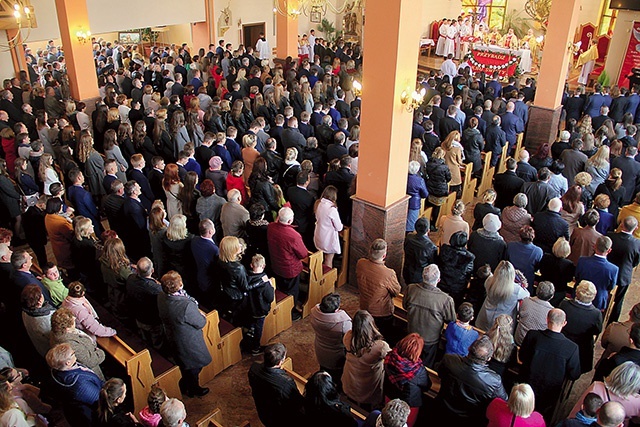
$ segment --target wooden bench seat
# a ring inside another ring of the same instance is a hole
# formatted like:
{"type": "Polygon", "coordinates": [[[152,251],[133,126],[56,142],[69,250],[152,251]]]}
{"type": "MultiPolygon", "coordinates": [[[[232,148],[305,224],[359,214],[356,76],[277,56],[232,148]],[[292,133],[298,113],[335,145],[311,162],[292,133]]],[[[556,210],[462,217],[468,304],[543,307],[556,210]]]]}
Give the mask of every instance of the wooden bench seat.
{"type": "Polygon", "coordinates": [[[323,264],[323,254],[320,250],[309,255],[307,264],[305,267],[309,274],[309,285],[307,301],[303,305],[303,310],[302,315],[304,319],[310,314],[311,310],[315,305],[319,304],[324,296],[335,291],[335,286],[338,279],[338,273],[336,268],[330,268],[323,264]]]}
{"type": "Polygon", "coordinates": [[[337,287],[340,287],[346,284],[348,280],[349,261],[350,249],[350,227],[345,227],[340,234],[342,238],[342,260],[339,272],[338,271],[337,287]]]}
{"type": "MultiPolygon", "coordinates": [[[[282,365],[282,369],[292,378],[293,378],[300,393],[304,396],[307,379],[294,371],[291,358],[287,357],[282,365]]],[[[364,411],[360,411],[355,409],[351,406],[351,413],[353,417],[357,420],[364,421],[368,415],[364,411]]]]}
{"type": "Polygon", "coordinates": [[[207,321],[203,331],[205,343],[212,357],[212,362],[203,368],[200,374],[200,381],[203,385],[210,381],[219,373],[228,367],[238,363],[242,358],[240,347],[242,339],[242,330],[223,319],[220,319],[219,314],[216,309],[204,315],[207,321]]]}
{"type": "Polygon", "coordinates": [[[287,295],[276,289],[275,278],[270,278],[271,284],[275,291],[275,297],[270,309],[269,313],[265,318],[261,341],[261,345],[266,345],[274,337],[283,331],[290,328],[292,325],[292,321],[291,312],[294,307],[294,303],[293,296],[287,295]]]}
{"type": "MultiPolygon", "coordinates": [[[[224,423],[221,409],[216,407],[213,411],[196,422],[195,427],[223,427],[224,423]]],[[[248,421],[244,421],[239,427],[250,427],[250,423],[248,421]]]]}

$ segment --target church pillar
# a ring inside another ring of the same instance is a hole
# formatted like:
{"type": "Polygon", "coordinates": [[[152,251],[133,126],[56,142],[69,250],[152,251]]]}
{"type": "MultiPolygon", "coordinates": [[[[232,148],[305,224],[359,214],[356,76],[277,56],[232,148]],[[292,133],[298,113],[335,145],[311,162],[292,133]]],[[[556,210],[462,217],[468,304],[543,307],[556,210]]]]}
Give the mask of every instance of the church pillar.
{"type": "Polygon", "coordinates": [[[215,30],[215,19],[214,8],[215,0],[203,0],[205,5],[205,21],[201,22],[193,23],[191,27],[193,44],[191,54],[192,56],[197,54],[199,48],[203,48],[208,52],[208,45],[212,43],[217,45],[215,30]]]}
{"type": "Polygon", "coordinates": [[[86,0],[55,0],[57,14],[62,42],[69,80],[71,95],[75,100],[87,100],[99,96],[96,73],[90,40],[83,43],[78,38],[76,34],[79,30],[85,32],[90,31],[86,0]]]}
{"type": "Polygon", "coordinates": [[[535,150],[542,144],[554,141],[557,137],[561,111],[561,102],[563,90],[571,60],[572,45],[580,9],[581,0],[565,0],[552,2],[545,41],[545,46],[536,90],[535,105],[530,108],[529,119],[525,144],[528,149],[535,150]]]}
{"type": "Polygon", "coordinates": [[[400,101],[402,91],[411,92],[415,89],[420,35],[422,30],[421,23],[422,0],[390,0],[385,2],[373,1],[367,4],[365,26],[364,51],[373,53],[364,57],[362,86],[361,141],[356,194],[353,198],[353,206],[350,254],[350,283],[355,284],[355,266],[358,259],[367,256],[371,242],[377,238],[386,239],[388,246],[387,265],[395,270],[401,278],[403,247],[408,200],[406,193],[408,162],[411,134],[412,115],[400,101]]]}
{"type": "Polygon", "coordinates": [[[286,11],[287,15],[285,16],[278,12],[274,12],[276,15],[276,27],[277,31],[276,38],[276,57],[283,60],[288,56],[290,56],[295,59],[298,55],[297,46],[298,24],[297,16],[291,16],[288,14],[298,10],[298,0],[277,0],[282,11],[286,11]]]}
{"type": "Polygon", "coordinates": [[[19,71],[23,70],[27,70],[26,66],[25,53],[24,49],[22,45],[23,41],[19,29],[7,29],[6,32],[7,40],[14,40],[10,45],[10,53],[12,58],[12,62],[14,69],[16,77],[19,75],[19,71]]]}

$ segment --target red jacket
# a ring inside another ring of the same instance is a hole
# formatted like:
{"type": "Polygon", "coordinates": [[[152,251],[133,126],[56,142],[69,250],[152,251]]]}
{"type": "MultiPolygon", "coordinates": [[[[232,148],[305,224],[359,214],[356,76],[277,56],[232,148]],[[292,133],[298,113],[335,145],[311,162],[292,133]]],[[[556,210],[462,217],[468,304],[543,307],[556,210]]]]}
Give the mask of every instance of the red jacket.
{"type": "Polygon", "coordinates": [[[291,225],[287,225],[276,222],[268,224],[267,232],[267,236],[271,261],[271,266],[275,274],[286,279],[294,278],[300,274],[303,268],[301,260],[308,256],[308,250],[304,244],[301,236],[291,225]]]}

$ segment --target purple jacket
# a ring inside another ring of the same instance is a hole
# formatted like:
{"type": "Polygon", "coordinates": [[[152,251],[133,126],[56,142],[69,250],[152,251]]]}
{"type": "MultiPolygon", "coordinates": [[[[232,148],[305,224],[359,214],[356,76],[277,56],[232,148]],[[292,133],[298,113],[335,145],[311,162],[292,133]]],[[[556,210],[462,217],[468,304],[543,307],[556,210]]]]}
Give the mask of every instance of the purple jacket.
{"type": "Polygon", "coordinates": [[[424,179],[420,175],[414,174],[409,174],[407,184],[407,193],[410,197],[409,202],[409,210],[419,210],[420,208],[422,198],[428,198],[428,191],[424,179]]]}

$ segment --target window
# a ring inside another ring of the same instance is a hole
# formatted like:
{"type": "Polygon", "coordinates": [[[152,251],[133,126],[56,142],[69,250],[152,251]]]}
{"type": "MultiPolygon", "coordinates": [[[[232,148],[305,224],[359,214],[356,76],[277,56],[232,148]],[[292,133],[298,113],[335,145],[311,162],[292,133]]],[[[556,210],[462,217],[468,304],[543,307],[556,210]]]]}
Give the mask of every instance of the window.
{"type": "Polygon", "coordinates": [[[618,11],[610,9],[610,0],[604,0],[601,11],[600,18],[597,35],[599,36],[604,35],[612,35],[618,11]]]}
{"type": "Polygon", "coordinates": [[[462,0],[462,8],[465,13],[469,13],[470,11],[477,14],[477,19],[480,20],[484,19],[488,24],[490,29],[497,27],[501,30],[503,29],[507,5],[507,0],[462,0]]]}

